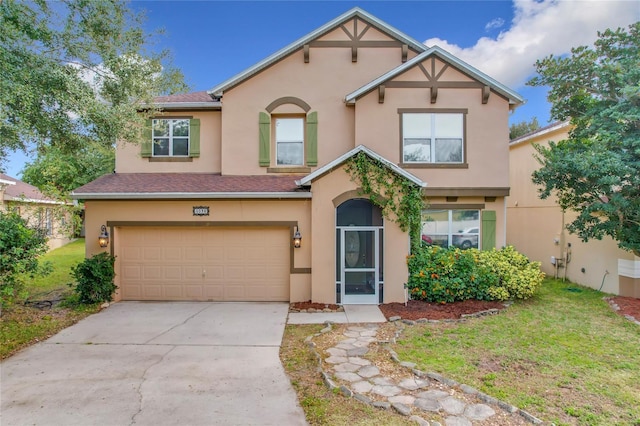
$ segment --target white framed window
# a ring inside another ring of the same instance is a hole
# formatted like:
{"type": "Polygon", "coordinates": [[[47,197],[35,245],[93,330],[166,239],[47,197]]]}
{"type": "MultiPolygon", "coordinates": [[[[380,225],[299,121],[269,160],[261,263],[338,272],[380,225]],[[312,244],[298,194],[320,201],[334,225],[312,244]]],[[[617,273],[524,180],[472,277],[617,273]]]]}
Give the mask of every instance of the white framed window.
{"type": "Polygon", "coordinates": [[[275,119],[275,134],[276,156],[276,164],[284,166],[300,166],[304,165],[304,117],[279,117],[275,119]]]}
{"type": "Polygon", "coordinates": [[[402,163],[464,163],[464,157],[464,114],[444,112],[440,113],[406,112],[401,114],[402,120],[402,163]]]}
{"type": "Polygon", "coordinates": [[[155,157],[177,156],[182,157],[189,157],[190,119],[154,119],[152,123],[153,155],[155,157]]]}
{"type": "Polygon", "coordinates": [[[458,247],[463,249],[474,248],[480,248],[480,210],[443,210],[424,210],[422,213],[422,239],[423,243],[441,246],[446,248],[452,246],[458,247]]]}

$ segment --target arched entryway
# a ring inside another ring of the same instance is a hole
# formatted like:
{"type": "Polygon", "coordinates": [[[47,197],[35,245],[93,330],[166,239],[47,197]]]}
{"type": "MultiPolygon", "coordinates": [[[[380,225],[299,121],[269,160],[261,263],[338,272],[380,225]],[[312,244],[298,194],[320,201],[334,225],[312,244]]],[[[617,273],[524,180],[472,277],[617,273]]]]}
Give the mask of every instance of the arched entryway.
{"type": "Polygon", "coordinates": [[[382,300],[383,280],[383,220],[380,208],[376,206],[367,199],[352,199],[344,202],[336,208],[336,296],[338,303],[347,304],[378,304],[382,300]]]}

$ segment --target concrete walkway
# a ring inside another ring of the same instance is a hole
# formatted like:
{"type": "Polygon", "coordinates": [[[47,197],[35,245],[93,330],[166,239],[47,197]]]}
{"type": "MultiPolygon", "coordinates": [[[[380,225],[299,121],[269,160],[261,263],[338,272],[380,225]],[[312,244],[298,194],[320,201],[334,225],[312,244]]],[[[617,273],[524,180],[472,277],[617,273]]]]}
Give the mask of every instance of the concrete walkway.
{"type": "Polygon", "coordinates": [[[327,313],[323,312],[308,313],[298,312],[288,314],[288,324],[321,324],[329,321],[335,323],[383,323],[387,321],[377,305],[343,305],[344,312],[331,312],[327,313]]]}
{"type": "Polygon", "coordinates": [[[305,417],[279,359],[279,351],[288,311],[287,303],[190,303],[120,302],[95,315],[89,317],[44,342],[34,345],[1,363],[1,391],[0,422],[3,426],[18,425],[306,425],[305,417]]]}

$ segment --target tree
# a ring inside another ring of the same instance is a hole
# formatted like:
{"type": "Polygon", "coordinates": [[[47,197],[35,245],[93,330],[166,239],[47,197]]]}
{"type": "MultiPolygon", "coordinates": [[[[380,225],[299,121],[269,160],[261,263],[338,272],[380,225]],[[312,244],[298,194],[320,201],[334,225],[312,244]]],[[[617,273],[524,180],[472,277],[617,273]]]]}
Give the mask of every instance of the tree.
{"type": "Polygon", "coordinates": [[[541,185],[540,197],[544,199],[555,193],[562,209],[575,211],[579,216],[566,227],[581,237],[583,241],[608,235],[618,242],[619,247],[640,256],[640,21],[627,29],[607,30],[599,34],[593,47],[583,46],[572,49],[570,57],[548,57],[535,63],[539,75],[528,83],[534,86],[550,86],[548,98],[552,105],[551,116],[558,120],[569,120],[573,127],[568,139],[545,146],[536,146],[538,162],[543,166],[533,174],[533,183],[541,185]]]}
{"type": "Polygon", "coordinates": [[[46,238],[41,230],[29,227],[25,221],[17,213],[4,213],[0,211],[0,307],[6,307],[19,295],[23,286],[22,277],[26,274],[33,275],[44,271],[37,258],[47,251],[46,238]]]}
{"type": "Polygon", "coordinates": [[[533,117],[530,122],[524,121],[517,123],[515,123],[510,126],[509,139],[512,140],[524,135],[532,132],[540,128],[537,117],[533,117]]]}
{"type": "Polygon", "coordinates": [[[93,142],[91,142],[85,146],[81,147],[71,154],[55,146],[45,147],[34,161],[27,164],[23,171],[22,180],[37,187],[46,194],[53,198],[62,199],[66,198],[71,191],[105,174],[113,172],[115,165],[115,151],[113,146],[106,146],[93,142]]]}
{"type": "Polygon", "coordinates": [[[92,143],[110,147],[118,139],[135,142],[141,139],[144,119],[155,112],[147,108],[151,103],[154,96],[185,90],[182,73],[170,66],[167,51],[153,52],[149,47],[156,34],[146,34],[142,29],[143,16],[130,10],[124,2],[117,0],[102,1],[64,0],[60,2],[2,0],[0,4],[0,122],[0,163],[10,149],[27,151],[35,146],[37,152],[44,152],[49,146],[68,154],[92,143]]]}

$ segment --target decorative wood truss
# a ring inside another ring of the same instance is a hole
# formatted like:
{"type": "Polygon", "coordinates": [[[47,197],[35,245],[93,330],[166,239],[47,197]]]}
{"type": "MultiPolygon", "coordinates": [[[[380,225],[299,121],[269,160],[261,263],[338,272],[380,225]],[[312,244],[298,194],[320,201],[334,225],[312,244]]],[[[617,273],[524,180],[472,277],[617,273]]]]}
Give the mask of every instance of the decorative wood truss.
{"type": "Polygon", "coordinates": [[[491,91],[490,86],[476,81],[460,82],[462,81],[439,81],[444,73],[449,67],[449,64],[445,64],[436,74],[436,57],[430,57],[430,70],[426,69],[423,62],[416,65],[426,77],[427,81],[388,81],[378,87],[378,103],[384,103],[385,91],[386,88],[430,88],[430,102],[434,105],[436,102],[439,88],[478,88],[482,90],[482,104],[487,104],[491,91]]]}
{"type": "Polygon", "coordinates": [[[409,49],[408,45],[396,40],[362,40],[363,37],[372,26],[366,22],[362,30],[358,33],[358,23],[361,22],[356,18],[353,19],[353,33],[343,23],[340,27],[350,40],[313,40],[303,46],[304,62],[309,64],[310,58],[310,47],[323,48],[351,48],[352,62],[357,62],[357,58],[358,48],[363,47],[375,48],[378,47],[399,47],[401,51],[401,59],[403,63],[407,61],[409,49]]]}

